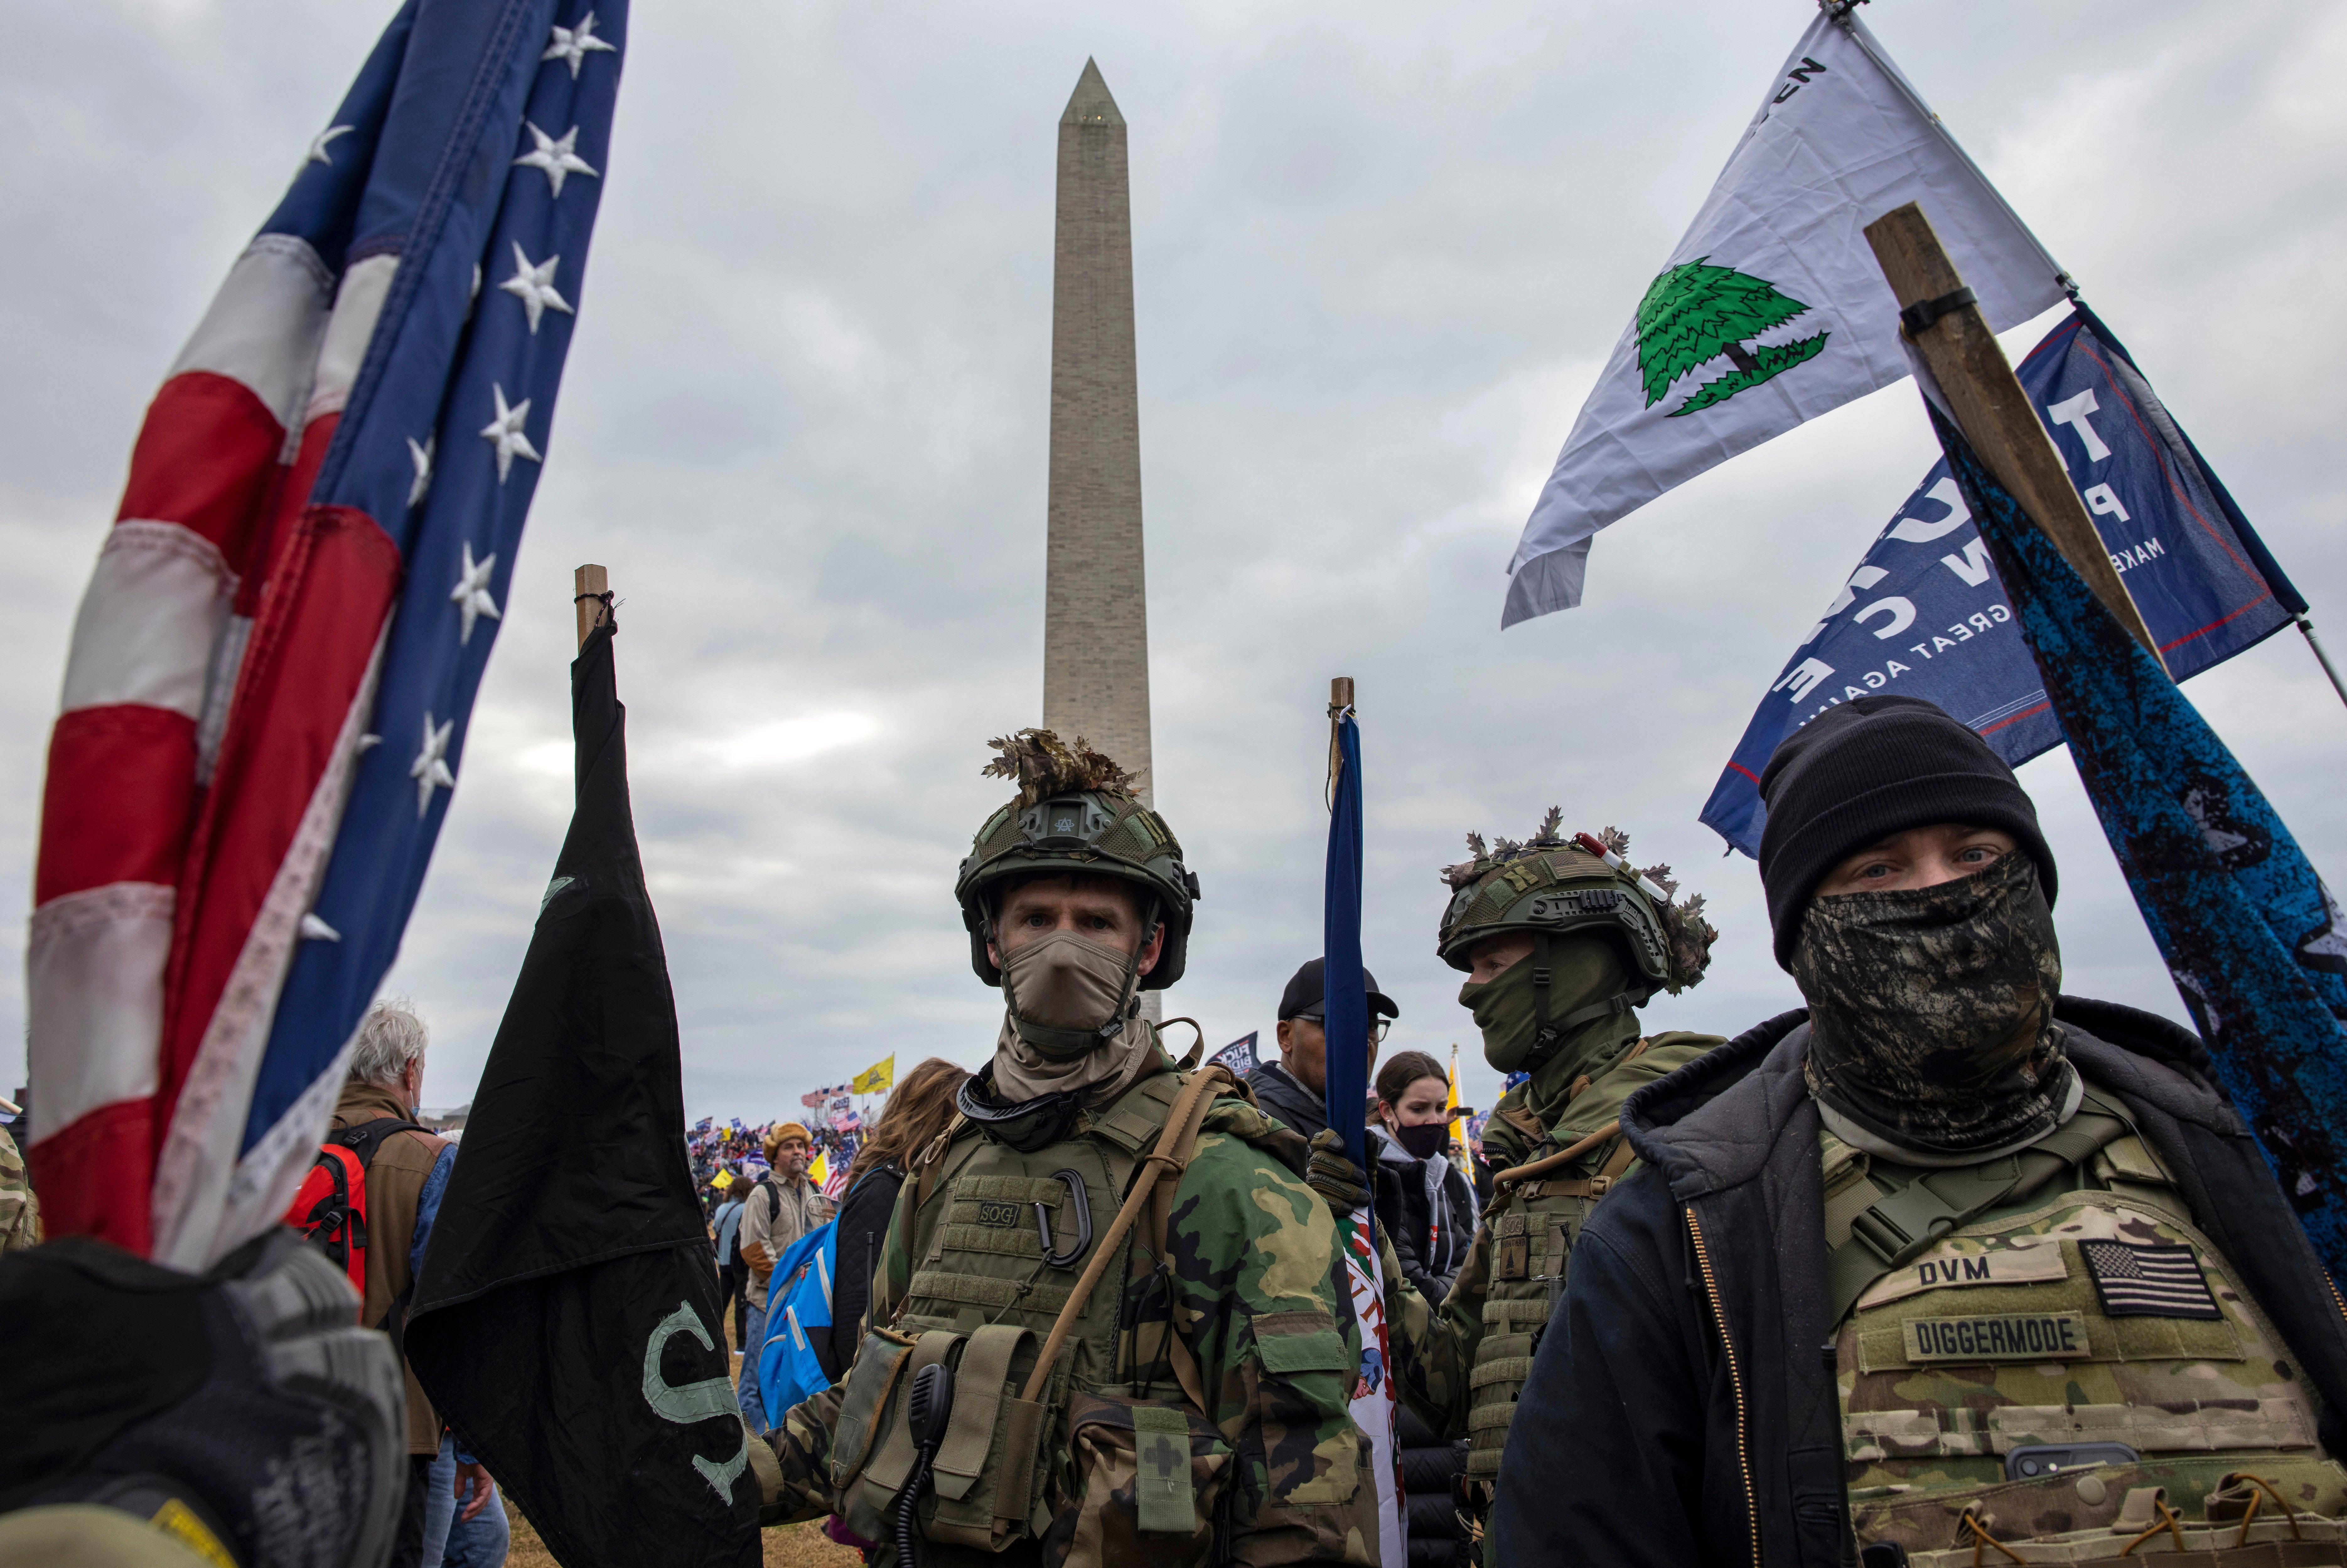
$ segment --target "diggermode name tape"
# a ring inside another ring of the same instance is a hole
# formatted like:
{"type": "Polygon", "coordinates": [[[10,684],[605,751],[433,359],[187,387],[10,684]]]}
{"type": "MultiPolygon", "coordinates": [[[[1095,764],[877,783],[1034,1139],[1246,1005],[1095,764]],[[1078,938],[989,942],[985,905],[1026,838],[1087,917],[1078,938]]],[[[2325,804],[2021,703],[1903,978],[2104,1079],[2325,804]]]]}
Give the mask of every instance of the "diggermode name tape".
{"type": "Polygon", "coordinates": [[[1911,1319],[1902,1324],[1908,1361],[2037,1360],[2086,1358],[2091,1355],[2088,1321],[2082,1314],[2064,1312],[1911,1319]]]}

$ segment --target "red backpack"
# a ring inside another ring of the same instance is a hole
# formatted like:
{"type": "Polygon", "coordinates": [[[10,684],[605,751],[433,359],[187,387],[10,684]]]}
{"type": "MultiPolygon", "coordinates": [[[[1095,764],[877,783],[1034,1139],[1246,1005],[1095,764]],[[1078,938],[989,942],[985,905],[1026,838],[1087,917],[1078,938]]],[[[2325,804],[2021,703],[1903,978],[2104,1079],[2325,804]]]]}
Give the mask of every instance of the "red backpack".
{"type": "Polygon", "coordinates": [[[366,1172],[380,1144],[389,1135],[405,1130],[429,1131],[414,1122],[396,1118],[382,1118],[358,1126],[330,1131],[282,1221],[302,1232],[339,1266],[363,1298],[366,1291],[367,1220],[366,1172]]]}

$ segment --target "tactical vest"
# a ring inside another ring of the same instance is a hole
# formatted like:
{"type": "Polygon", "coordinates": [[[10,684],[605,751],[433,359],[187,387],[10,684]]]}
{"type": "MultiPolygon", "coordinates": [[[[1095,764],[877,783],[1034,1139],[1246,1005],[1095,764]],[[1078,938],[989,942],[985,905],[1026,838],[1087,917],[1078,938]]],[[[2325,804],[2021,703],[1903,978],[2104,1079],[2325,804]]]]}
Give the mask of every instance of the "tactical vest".
{"type": "Polygon", "coordinates": [[[2347,1474],[2316,1440],[2317,1395],[2289,1364],[2283,1341],[2205,1235],[2116,1099],[2090,1092],[2076,1117],[2027,1152],[1978,1166],[1926,1172],[1893,1165],[1823,1135],[1827,1232],[1837,1307],[1851,1296],[1832,1346],[1848,1463],[1850,1522],[1860,1545],[1896,1542],[1914,1568],[1953,1568],[1977,1561],[2125,1564],[2180,1562],[2158,1553],[2193,1552],[2198,1564],[2341,1563],[2339,1516],[2347,1512],[2347,1474]]]}
{"type": "MultiPolygon", "coordinates": [[[[1170,1269],[1160,1256],[1174,1184],[1143,1168],[1191,1075],[1167,1071],[1150,1074],[1105,1109],[1083,1112],[1063,1141],[1026,1154],[958,1124],[905,1183],[895,1220],[913,1265],[907,1293],[889,1321],[870,1332],[849,1375],[831,1449],[831,1487],[850,1528],[876,1543],[871,1568],[896,1564],[895,1508],[917,1467],[907,1396],[920,1368],[941,1362],[951,1370],[955,1402],[917,1506],[920,1568],[1010,1563],[1061,1568],[1179,1568],[1227,1559],[1232,1450],[1204,1415],[1197,1369],[1170,1325],[1170,1269]],[[1056,1322],[1079,1283],[1097,1265],[1101,1270],[1039,1384],[1034,1373],[1056,1322]],[[1158,1194],[1121,1238],[1109,1235],[1136,1176],[1158,1194]]],[[[1191,1127],[1264,1142],[1279,1132],[1243,1100],[1216,1100],[1191,1127]]]]}
{"type": "Polygon", "coordinates": [[[1636,1166],[1635,1153],[1614,1118],[1630,1091],[1698,1057],[1720,1042],[1720,1037],[1676,1033],[1638,1040],[1593,1079],[1584,1077],[1569,1091],[1569,1112],[1542,1134],[1523,1163],[1495,1177],[1495,1194],[1483,1219],[1489,1232],[1490,1266],[1480,1313],[1483,1329],[1471,1364],[1466,1497],[1471,1533],[1489,1512],[1509,1426],[1532,1365],[1536,1342],[1563,1296],[1573,1244],[1600,1199],[1636,1166]]]}

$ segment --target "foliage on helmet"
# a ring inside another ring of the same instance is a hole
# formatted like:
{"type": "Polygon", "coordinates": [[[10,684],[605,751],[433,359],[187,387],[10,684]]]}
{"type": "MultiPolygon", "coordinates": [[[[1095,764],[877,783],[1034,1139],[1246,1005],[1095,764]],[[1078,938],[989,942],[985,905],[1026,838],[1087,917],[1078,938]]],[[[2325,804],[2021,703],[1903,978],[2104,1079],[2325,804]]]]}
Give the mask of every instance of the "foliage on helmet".
{"type": "Polygon", "coordinates": [[[1136,776],[1079,736],[1071,747],[1061,742],[1055,732],[1030,727],[987,743],[1000,754],[982,767],[981,775],[1016,781],[1019,786],[1018,806],[1030,808],[1050,794],[1089,792],[1131,796],[1136,776]]]}
{"type": "MultiPolygon", "coordinates": [[[[1507,930],[1595,933],[1609,937],[1622,947],[1635,974],[1653,989],[1677,990],[1700,982],[1718,932],[1706,920],[1700,894],[1680,899],[1667,864],[1641,870],[1611,865],[1563,835],[1561,808],[1552,806],[1530,838],[1521,842],[1496,836],[1488,846],[1481,834],[1466,835],[1471,859],[1441,869],[1439,876],[1454,893],[1440,923],[1437,953],[1454,967],[1465,968],[1464,949],[1483,937],[1507,930]],[[1638,883],[1643,877],[1665,895],[1658,900],[1638,883]]],[[[1596,838],[1616,858],[1627,856],[1629,835],[1609,825],[1596,838]]]]}
{"type": "Polygon", "coordinates": [[[1141,981],[1144,989],[1174,984],[1183,971],[1198,879],[1183,863],[1181,846],[1164,820],[1132,793],[1135,776],[1080,737],[1071,746],[1051,731],[1030,728],[989,743],[999,755],[982,768],[982,775],[1016,781],[1019,794],[987,818],[959,869],[955,893],[971,938],[973,969],[990,985],[999,983],[999,970],[985,952],[999,886],[1016,878],[1054,876],[1103,876],[1132,884],[1163,927],[1166,938],[1156,967],[1141,981]]]}

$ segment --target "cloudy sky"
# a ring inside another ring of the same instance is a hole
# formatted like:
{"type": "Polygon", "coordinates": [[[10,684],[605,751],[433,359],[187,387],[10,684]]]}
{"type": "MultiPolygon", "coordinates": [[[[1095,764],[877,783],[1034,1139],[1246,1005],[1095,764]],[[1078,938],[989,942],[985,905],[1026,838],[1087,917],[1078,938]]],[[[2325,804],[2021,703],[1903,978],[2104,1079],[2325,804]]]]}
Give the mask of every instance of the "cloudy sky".
{"type": "MultiPolygon", "coordinates": [[[[1002,791],[978,775],[986,740],[1039,714],[1054,125],[1088,55],[1130,120],[1158,797],[1205,885],[1188,979],[1168,998],[1217,1044],[1270,1024],[1285,976],[1318,949],[1327,679],[1355,675],[1367,739],[1369,964],[1403,1009],[1391,1045],[1465,1051],[1471,1102],[1496,1089],[1431,944],[1443,864],[1470,827],[1520,836],[1553,803],[1574,828],[1616,824],[1709,898],[1724,937],[1705,985],[1648,1009],[1649,1025],[1736,1030],[1794,999],[1768,955],[1756,872],[1695,820],[1725,757],[1787,653],[1936,454],[1912,387],[1894,386],[1682,487],[1598,540],[1585,608],[1500,632],[1503,570],[1532,499],[1605,356],[1812,11],[1799,0],[1407,5],[1395,0],[947,5],[670,0],[636,6],[596,246],[543,479],[439,850],[388,989],[415,996],[435,1026],[426,1103],[470,1098],[568,818],[571,567],[605,561],[621,598],[638,822],[676,982],[691,1113],[765,1118],[886,1054],[982,1059],[999,1002],[972,977],[950,887],[956,861],[1002,791]]],[[[2347,651],[2347,573],[2335,454],[2347,318],[2333,305],[2347,224],[2347,9],[2281,4],[1880,0],[1865,13],[1880,38],[2131,348],[2347,651]]],[[[141,411],[228,265],[272,204],[393,7],[386,0],[4,0],[0,157],[0,545],[9,648],[0,702],[0,901],[26,908],[44,757],[71,616],[115,504],[141,411]]],[[[2289,632],[2188,687],[2335,882],[2347,856],[2336,806],[2347,714],[2289,632]]],[[[2064,755],[2025,768],[2063,870],[2059,919],[2072,989],[2181,1014],[2064,755]]],[[[0,973],[0,1081],[21,1083],[21,919],[0,973]]]]}

